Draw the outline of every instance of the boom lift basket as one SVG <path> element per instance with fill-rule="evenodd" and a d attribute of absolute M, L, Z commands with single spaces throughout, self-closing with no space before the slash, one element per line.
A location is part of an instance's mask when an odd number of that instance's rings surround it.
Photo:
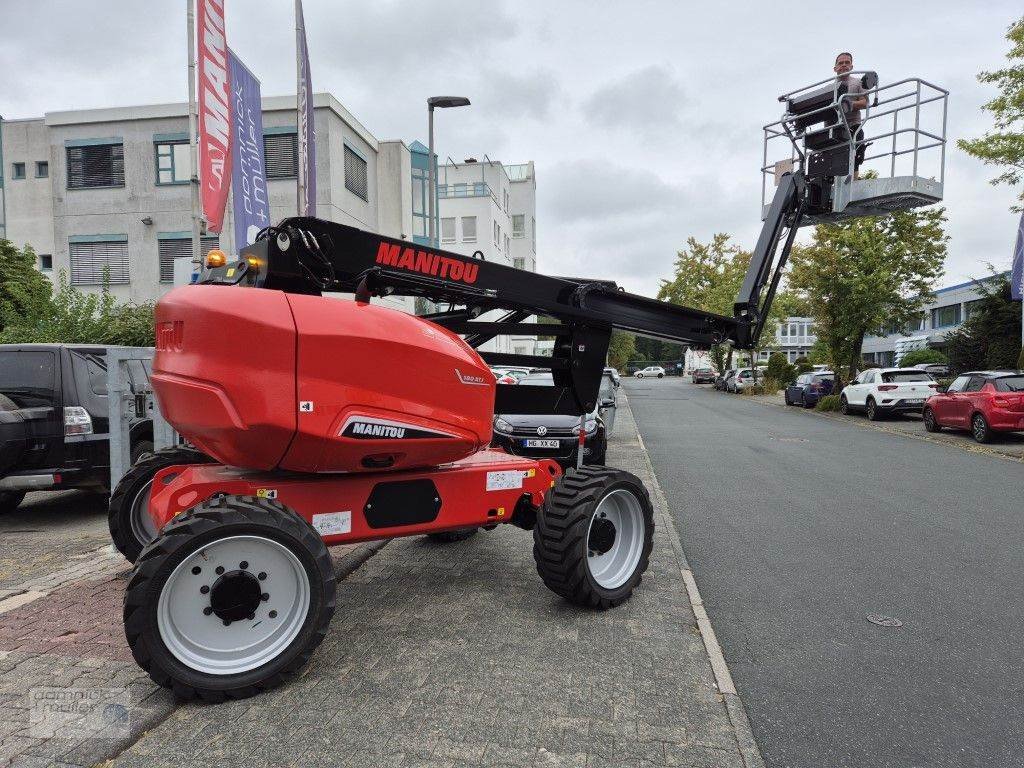
<path fill-rule="evenodd" d="M 847 94 L 847 85 L 839 78 L 826 79 L 779 96 L 786 110 L 780 119 L 763 127 L 762 190 L 762 221 L 768 216 L 772 190 L 786 171 L 802 170 L 815 191 L 801 225 L 826 223 L 854 217 L 875 216 L 941 202 L 943 196 L 948 90 L 914 77 L 880 86 L 876 72 L 864 71 L 848 75 L 862 84 L 869 104 L 861 112 L 862 137 L 855 135 L 857 125 L 849 123 L 850 103 L 861 95 Z M 864 158 L 858 178 L 854 178 L 854 159 L 859 145 L 863 145 Z"/>

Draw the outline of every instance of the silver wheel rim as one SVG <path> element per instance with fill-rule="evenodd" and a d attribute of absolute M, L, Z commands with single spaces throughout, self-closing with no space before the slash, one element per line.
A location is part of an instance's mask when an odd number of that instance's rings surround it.
<path fill-rule="evenodd" d="M 926 426 L 930 428 L 934 427 L 934 418 L 933 413 L 929 410 L 924 411 L 924 419 Z"/>
<path fill-rule="evenodd" d="M 980 441 L 984 437 L 985 431 L 985 425 L 983 421 L 980 417 L 975 417 L 973 421 L 974 435 L 976 439 Z"/>
<path fill-rule="evenodd" d="M 149 512 L 149 504 L 152 486 L 152 478 L 135 494 L 129 511 L 131 531 L 136 540 L 145 545 L 152 541 L 157 535 L 156 527 Z"/>
<path fill-rule="evenodd" d="M 587 541 L 588 553 L 587 563 L 591 576 L 598 585 L 606 589 L 615 589 L 625 583 L 633 574 L 641 558 L 646 534 L 644 517 L 640 502 L 632 492 L 621 488 L 606 495 L 598 505 L 588 525 Z"/>
<path fill-rule="evenodd" d="M 191 669 L 213 675 L 237 674 L 257 668 L 280 656 L 300 633 L 310 609 L 311 597 L 309 578 L 297 556 L 284 545 L 265 537 L 245 535 L 225 538 L 210 543 L 194 551 L 174 569 L 162 588 L 157 607 L 157 624 L 161 638 L 172 655 Z M 248 585 L 250 577 L 267 597 L 259 599 L 251 616 L 226 622 L 219 614 L 208 610 L 229 576 Z M 203 586 L 211 589 L 204 593 Z"/>

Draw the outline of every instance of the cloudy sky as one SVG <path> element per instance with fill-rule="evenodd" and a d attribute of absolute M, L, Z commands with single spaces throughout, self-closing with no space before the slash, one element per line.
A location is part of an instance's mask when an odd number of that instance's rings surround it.
<path fill-rule="evenodd" d="M 451 0 L 304 0 L 315 90 L 332 92 L 379 138 L 425 139 L 427 95 L 468 95 L 474 105 L 437 115 L 439 157 L 489 156 L 510 163 L 535 160 L 538 183 L 539 268 L 543 271 L 611 278 L 633 291 L 654 294 L 688 235 L 707 240 L 716 232 L 730 232 L 744 247 L 752 247 L 759 227 L 761 127 L 779 116 L 778 94 L 829 75 L 836 51 L 853 50 L 857 69 L 877 69 L 885 82 L 916 75 L 950 89 L 949 137 L 978 137 L 991 123 L 979 108 L 994 92 L 975 81 L 976 72 L 1001 66 L 1008 46 L 1002 35 L 1021 10 L 1019 2 L 964 3 L 959 1 L 832 3 L 831 10 L 803 2 L 564 2 Z M 57 110 L 185 100 L 185 0 L 0 0 L 0 113 L 6 118 L 30 117 Z M 986 183 L 994 172 L 953 147 L 947 154 L 946 198 L 950 252 L 944 286 L 986 273 L 985 262 L 1008 266 L 1018 219 L 1008 211 L 1014 191 Z M 229 43 L 262 81 L 265 96 L 294 92 L 294 38 L 291 0 L 226 0 Z"/>

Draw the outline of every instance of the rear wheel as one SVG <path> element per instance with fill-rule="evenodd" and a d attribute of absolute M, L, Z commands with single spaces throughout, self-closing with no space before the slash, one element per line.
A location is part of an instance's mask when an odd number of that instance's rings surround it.
<path fill-rule="evenodd" d="M 972 437 L 979 443 L 989 443 L 992 439 L 992 431 L 982 413 L 976 413 L 972 418 L 971 425 Z"/>
<path fill-rule="evenodd" d="M 336 580 L 333 565 L 322 539 L 308 523 L 278 501 L 245 496 L 224 496 L 210 499 L 174 519 L 140 555 L 129 582 L 124 603 L 125 634 L 135 659 L 157 684 L 172 689 L 178 698 L 212 701 L 247 697 L 278 685 L 303 666 L 324 637 L 334 612 Z"/>
<path fill-rule="evenodd" d="M 844 415 L 850 415 L 851 412 L 849 403 L 847 398 L 845 395 L 841 395 L 840 404 L 840 412 Z"/>
<path fill-rule="evenodd" d="M 26 493 L 22 491 L 0 491 L 0 514 L 11 512 L 15 511 L 24 499 Z"/>
<path fill-rule="evenodd" d="M 660 380 L 660 378 L 664 378 L 665 374 L 663 373 L 658 373 L 657 376 Z"/>
<path fill-rule="evenodd" d="M 121 479 L 111 496 L 108 511 L 108 524 L 112 539 L 116 547 L 130 562 L 134 562 L 142 550 L 156 535 L 157 531 L 149 514 L 149 503 L 153 478 L 157 472 L 170 466 L 209 463 L 213 460 L 197 450 L 181 447 L 140 454 L 138 461 Z"/>
<path fill-rule="evenodd" d="M 453 543 L 469 539 L 478 532 L 478 528 L 465 529 L 427 534 L 427 538 L 432 541 L 439 543 Z"/>
<path fill-rule="evenodd" d="M 534 556 L 539 574 L 547 587 L 574 604 L 604 609 L 615 606 L 628 599 L 646 571 L 653 542 L 654 525 L 653 510 L 648 493 L 638 478 L 625 471 L 602 467 L 585 467 L 580 470 L 572 470 L 557 480 L 546 496 L 534 529 Z"/>
<path fill-rule="evenodd" d="M 638 372 L 635 375 L 636 378 L 640 379 L 644 378 L 644 374 Z"/>
<path fill-rule="evenodd" d="M 815 402 L 810 402 L 807 398 L 805 394 L 800 404 L 806 409 L 810 409 L 815 406 Z"/>
<path fill-rule="evenodd" d="M 942 431 L 942 426 L 937 421 L 934 413 L 932 409 L 926 407 L 923 412 L 922 417 L 926 432 L 935 433 Z"/>
<path fill-rule="evenodd" d="M 874 421 L 881 420 L 882 414 L 876 402 L 873 398 L 868 398 L 866 404 L 867 416 L 869 420 Z"/>

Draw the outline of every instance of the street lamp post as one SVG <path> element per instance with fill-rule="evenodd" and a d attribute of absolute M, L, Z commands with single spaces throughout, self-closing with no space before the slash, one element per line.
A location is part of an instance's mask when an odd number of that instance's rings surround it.
<path fill-rule="evenodd" d="M 450 108 L 470 105 L 470 100 L 464 97 L 450 96 L 436 96 L 428 98 L 428 142 L 429 146 L 428 169 L 428 192 L 429 238 L 431 247 L 436 247 L 435 205 L 436 187 L 434 152 L 434 108 Z"/>

